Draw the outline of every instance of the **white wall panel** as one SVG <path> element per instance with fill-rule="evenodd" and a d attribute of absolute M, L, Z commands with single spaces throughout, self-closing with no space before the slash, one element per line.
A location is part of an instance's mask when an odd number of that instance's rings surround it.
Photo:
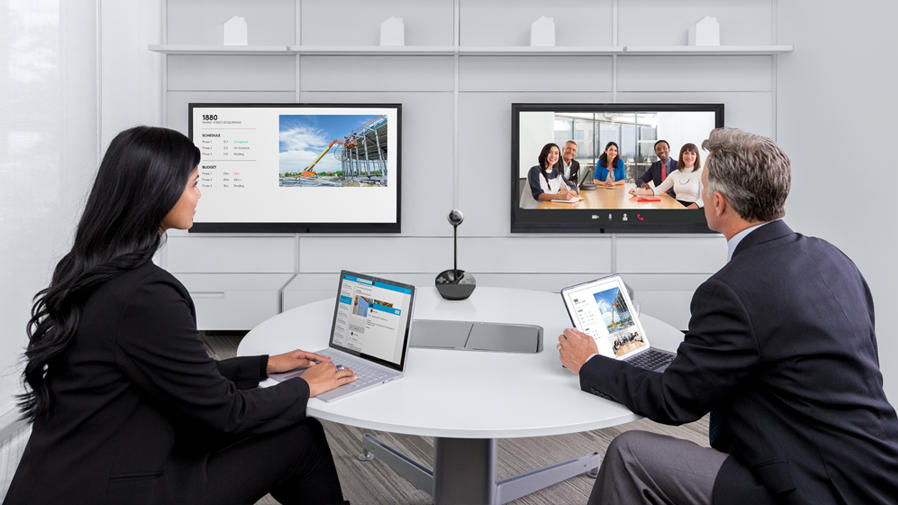
<path fill-rule="evenodd" d="M 530 42 L 530 30 L 532 22 L 542 16 L 553 17 L 555 25 L 555 41 L 557 46 L 606 46 L 612 44 L 612 21 L 613 17 L 611 0 L 592 0 L 586 5 L 582 0 L 556 0 L 550 3 L 543 0 L 516 0 L 512 5 L 506 2 L 487 2 L 480 0 L 461 0 L 461 46 L 528 46 Z"/>
<path fill-rule="evenodd" d="M 301 70 L 300 79 L 302 91 L 451 91 L 453 87 L 453 57 L 449 56 L 302 56 L 300 60 Z"/>
<path fill-rule="evenodd" d="M 610 91 L 612 87 L 612 58 L 608 56 L 460 56 L 459 61 L 459 86 L 461 91 L 540 91 L 544 90 L 561 91 Z"/>
<path fill-rule="evenodd" d="M 173 272 L 196 273 L 212 273 L 216 272 L 229 273 L 251 272 L 268 273 L 294 273 L 296 256 L 295 239 L 291 236 L 278 237 L 264 236 L 241 237 L 237 236 L 183 236 L 169 236 L 166 246 L 166 268 Z"/>
<path fill-rule="evenodd" d="M 168 13 L 167 18 L 168 44 L 190 44 L 221 45 L 223 41 L 222 24 L 235 15 L 246 19 L 248 45 L 285 45 L 294 43 L 295 9 L 295 2 L 279 0 L 256 0 L 249 2 L 242 0 L 217 0 L 213 1 L 191 0 L 167 0 Z"/>
<path fill-rule="evenodd" d="M 452 0 L 383 0 L 376 2 L 365 0 L 344 0 L 337 2 L 326 0 L 301 1 L 302 26 L 301 37 L 303 45 L 318 46 L 365 46 L 378 45 L 380 40 L 380 24 L 390 17 L 401 17 L 404 23 L 404 39 L 406 45 L 441 46 L 452 45 L 454 36 L 453 29 L 454 6 Z"/>
<path fill-rule="evenodd" d="M 459 268 L 475 272 L 508 273 L 520 273 L 524 276 L 539 272 L 548 273 L 582 273 L 588 278 L 611 272 L 611 238 L 606 236 L 585 237 L 553 236 L 521 236 L 493 238 L 469 238 L 459 239 Z"/>
<path fill-rule="evenodd" d="M 772 86 L 772 56 L 621 56 L 617 58 L 618 84 L 618 91 L 770 91 Z"/>
<path fill-rule="evenodd" d="M 716 17 L 720 25 L 720 39 L 722 45 L 753 45 L 774 43 L 771 22 L 773 18 L 772 6 L 774 2 L 770 0 L 728 0 L 724 2 L 713 0 L 691 0 L 687 2 L 678 2 L 651 0 L 620 0 L 619 5 L 620 43 L 624 45 L 685 45 L 688 40 L 688 28 L 705 16 Z"/>
<path fill-rule="evenodd" d="M 636 237 L 618 236 L 616 242 L 616 272 L 625 273 L 714 273 L 726 262 L 727 246 L 722 235 L 713 234 L 708 236 L 660 237 Z"/>
<path fill-rule="evenodd" d="M 173 91 L 195 90 L 200 91 L 239 91 L 243 90 L 272 91 L 295 90 L 296 85 L 295 70 L 296 58 L 291 55 L 280 56 L 250 55 L 171 55 L 167 57 L 168 65 L 168 90 Z"/>
<path fill-rule="evenodd" d="M 423 236 L 443 235 L 451 232 L 451 228 L 445 218 L 452 206 L 452 145 L 451 141 L 453 113 L 452 95 L 444 92 L 432 93 L 392 93 L 386 92 L 370 93 L 348 93 L 304 92 L 301 101 L 308 103 L 402 103 L 401 170 L 402 174 L 401 225 L 403 236 Z"/>
<path fill-rule="evenodd" d="M 451 238 L 421 238 L 393 236 L 389 237 L 374 236 L 362 237 L 302 236 L 299 241 L 301 253 L 300 258 L 300 273 L 330 273 L 345 269 L 360 272 L 438 272 L 451 267 L 452 256 L 452 245 Z"/>

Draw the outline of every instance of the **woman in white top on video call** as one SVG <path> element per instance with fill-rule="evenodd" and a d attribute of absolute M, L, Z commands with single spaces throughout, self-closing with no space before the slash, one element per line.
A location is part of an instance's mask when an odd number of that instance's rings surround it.
<path fill-rule="evenodd" d="M 702 173 L 700 156 L 697 146 L 692 143 L 687 143 L 681 147 L 678 160 L 677 169 L 670 172 L 663 182 L 658 187 L 631 189 L 629 193 L 635 195 L 661 195 L 673 187 L 677 201 L 687 208 L 694 209 L 703 208 L 701 179 Z"/>

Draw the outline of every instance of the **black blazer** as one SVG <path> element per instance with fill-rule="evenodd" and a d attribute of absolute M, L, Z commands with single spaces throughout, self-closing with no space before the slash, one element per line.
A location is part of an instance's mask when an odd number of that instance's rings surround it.
<path fill-rule="evenodd" d="M 5 500 L 5 504 L 199 503 L 205 484 L 205 466 L 208 454 L 222 445 L 248 435 L 275 431 L 303 420 L 309 393 L 306 381 L 294 379 L 266 389 L 247 389 L 266 377 L 267 356 L 243 357 L 217 362 L 209 358 L 196 330 L 194 306 L 186 290 L 174 277 L 151 262 L 107 281 L 88 296 L 74 339 L 58 364 L 50 366 L 49 387 L 53 402 L 50 414 L 37 420 Z"/>
<path fill-rule="evenodd" d="M 578 181 L 580 166 L 579 162 L 572 158 L 569 177 L 567 179 L 572 187 L 576 189 L 578 188 Z M 564 163 L 561 158 L 557 163 L 558 168 L 563 175 L 564 172 Z"/>
<path fill-rule="evenodd" d="M 662 162 L 659 160 L 650 165 L 646 172 L 636 180 L 636 185 L 647 184 L 652 181 L 657 188 L 663 182 L 662 173 Z M 677 169 L 678 161 L 669 157 L 667 176 L 673 171 Z M 666 192 L 671 196 L 675 197 L 675 193 L 672 188 Z"/>
<path fill-rule="evenodd" d="M 699 419 L 713 408 L 721 414 L 722 430 L 713 447 L 730 454 L 715 480 L 713 503 L 763 503 L 772 501 L 763 488 L 776 496 L 776 502 L 794 504 L 857 504 L 894 503 L 898 494 L 898 419 L 885 396 L 878 361 L 871 293 L 857 268 L 841 251 L 823 240 L 794 233 L 784 222 L 778 220 L 754 230 L 739 243 L 731 261 L 698 288 L 692 300 L 690 326 L 676 358 L 663 374 L 644 371 L 623 362 L 596 355 L 579 371 L 583 390 L 606 393 L 635 412 L 662 423 L 679 424 Z"/>

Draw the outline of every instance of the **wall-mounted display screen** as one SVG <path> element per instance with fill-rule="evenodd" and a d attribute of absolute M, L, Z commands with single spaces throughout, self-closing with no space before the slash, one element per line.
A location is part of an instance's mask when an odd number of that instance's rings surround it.
<path fill-rule="evenodd" d="M 400 104 L 213 104 L 191 103 L 189 107 L 189 136 L 201 151 L 198 182 L 202 195 L 191 232 L 400 232 Z"/>
<path fill-rule="evenodd" d="M 512 104 L 511 232 L 709 232 L 702 208 L 701 171 L 707 154 L 700 146 L 711 130 L 724 125 L 724 104 Z"/>

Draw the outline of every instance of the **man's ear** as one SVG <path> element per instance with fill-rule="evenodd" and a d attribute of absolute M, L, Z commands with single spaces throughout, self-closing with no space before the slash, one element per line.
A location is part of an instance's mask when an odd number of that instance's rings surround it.
<path fill-rule="evenodd" d="M 713 208 L 717 217 L 721 216 L 727 211 L 728 207 L 728 203 L 724 195 L 718 191 L 713 192 L 712 200 Z"/>

